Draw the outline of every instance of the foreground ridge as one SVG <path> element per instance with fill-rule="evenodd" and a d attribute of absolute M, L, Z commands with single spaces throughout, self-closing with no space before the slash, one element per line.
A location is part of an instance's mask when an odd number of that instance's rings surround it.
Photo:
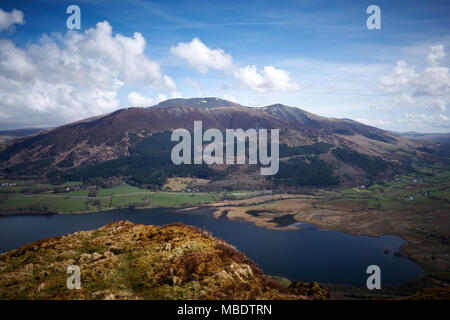
<path fill-rule="evenodd" d="M 329 290 L 318 284 L 310 284 L 295 282 L 288 288 L 268 278 L 256 264 L 224 241 L 214 237 L 207 231 L 177 223 L 161 226 L 137 225 L 127 221 L 117 221 L 95 230 L 78 232 L 61 237 L 43 239 L 0 255 L 0 299 L 330 299 Z M 72 265 L 79 266 L 81 274 L 81 289 L 67 289 L 67 268 Z"/>

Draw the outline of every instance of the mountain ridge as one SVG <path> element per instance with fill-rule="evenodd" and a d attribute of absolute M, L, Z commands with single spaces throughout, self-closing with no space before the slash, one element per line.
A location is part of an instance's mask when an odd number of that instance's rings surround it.
<path fill-rule="evenodd" d="M 222 99 L 215 97 L 206 97 L 202 98 L 179 98 L 169 99 L 161 102 L 148 108 L 163 107 L 171 107 L 177 106 L 196 107 L 206 108 L 223 107 L 244 107 L 244 106 L 234 102 Z"/>
<path fill-rule="evenodd" d="M 171 99 L 147 108 L 131 107 L 117 110 L 111 113 L 74 122 L 28 137 L 21 138 L 0 145 L 0 164 L 9 174 L 22 174 L 15 169 L 25 166 L 34 166 L 45 167 L 44 172 L 59 171 L 60 175 L 69 170 L 114 162 L 119 169 L 124 166 L 145 166 L 147 159 L 156 157 L 150 152 L 141 153 L 138 163 L 131 164 L 127 159 L 132 158 L 137 161 L 134 151 L 140 144 L 157 138 L 158 135 L 180 128 L 192 130 L 194 121 L 202 121 L 203 129 L 216 128 L 220 130 L 231 129 L 246 129 L 254 128 L 279 129 L 283 161 L 281 170 L 286 167 L 309 170 L 312 160 L 320 176 L 320 166 L 330 167 L 326 174 L 329 181 L 344 180 L 353 175 L 360 181 L 370 180 L 382 172 L 374 167 L 384 168 L 391 174 L 409 165 L 409 159 L 404 153 L 424 154 L 418 148 L 423 147 L 424 143 L 409 140 L 384 130 L 362 124 L 352 120 L 321 117 L 298 108 L 277 104 L 258 108 L 248 107 L 218 98 L 195 98 L 191 99 Z M 231 174 L 227 166 L 215 165 L 208 168 L 212 172 L 216 171 Z M 170 137 L 167 141 L 156 144 L 150 142 L 153 148 L 170 147 Z M 245 168 L 236 168 L 240 177 Z M 128 176 L 129 172 L 125 170 L 122 174 Z M 327 180 L 315 177 L 310 179 Z M 162 166 L 161 158 L 158 163 Z"/>

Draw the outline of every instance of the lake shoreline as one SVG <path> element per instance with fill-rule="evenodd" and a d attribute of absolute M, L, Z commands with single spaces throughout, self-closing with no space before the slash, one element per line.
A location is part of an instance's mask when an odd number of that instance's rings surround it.
<path fill-rule="evenodd" d="M 106 208 L 99 210 L 94 210 L 75 212 L 60 212 L 38 213 L 0 213 L 0 217 L 19 216 L 47 216 L 86 215 L 98 213 L 106 214 L 123 210 L 128 210 L 137 212 L 148 210 L 161 209 L 187 212 L 198 209 L 206 209 L 212 210 L 211 214 L 217 219 L 221 219 L 225 218 L 237 221 L 244 221 L 252 223 L 259 227 L 266 228 L 266 229 L 283 231 L 284 230 L 293 230 L 302 229 L 302 227 L 285 226 L 278 225 L 274 226 L 257 223 L 257 221 L 243 217 L 230 217 L 228 214 L 231 208 L 246 208 L 245 204 L 249 199 L 234 201 L 231 204 L 226 202 L 202 204 L 194 206 L 159 206 L 132 208 L 121 207 L 113 208 Z M 419 262 L 405 254 L 407 246 L 410 244 L 411 240 L 398 234 L 368 233 L 364 233 L 346 230 L 342 225 L 328 226 L 324 229 L 323 224 L 307 219 L 303 220 L 296 220 L 294 221 L 313 226 L 317 228 L 321 231 L 331 230 L 354 236 L 364 236 L 376 238 L 392 235 L 400 238 L 406 241 L 400 248 L 397 254 L 415 263 Z M 302 199 L 309 200 L 305 195 L 291 195 L 288 199 Z M 275 201 L 265 199 L 261 202 L 252 202 L 252 205 L 263 205 Z M 418 264 L 422 267 L 426 270 L 426 266 Z M 285 200 L 287 198 L 282 197 L 281 200 Z M 222 214 L 225 210 L 226 214 Z"/>
<path fill-rule="evenodd" d="M 396 238 L 394 247 L 397 248 L 404 244 L 404 240 L 394 236 L 381 237 L 365 236 L 355 239 L 353 235 L 330 230 L 324 231 L 316 225 L 305 222 L 304 228 L 300 231 L 298 227 L 290 229 L 281 228 L 277 230 L 264 228 L 249 221 L 236 221 L 225 216 L 217 217 L 213 214 L 219 208 L 204 205 L 193 207 L 188 206 L 167 208 L 154 208 L 149 211 L 140 209 L 133 210 L 125 209 L 115 209 L 87 214 L 83 214 L 82 220 L 80 214 L 59 214 L 46 216 L 36 215 L 5 216 L 1 217 L 4 230 L 16 230 L 15 234 L 23 232 L 21 229 L 26 225 L 37 230 L 30 233 L 39 232 L 34 236 L 30 235 L 25 243 L 49 236 L 56 236 L 95 228 L 119 220 L 126 220 L 139 224 L 149 224 L 164 225 L 176 222 L 181 222 L 188 225 L 193 225 L 208 231 L 225 239 L 255 260 L 268 274 L 277 274 L 292 280 L 317 281 L 322 283 L 325 278 L 313 277 L 314 269 L 309 270 L 296 269 L 295 264 L 291 265 L 280 266 L 274 261 L 292 260 L 290 252 L 297 250 L 295 243 L 314 243 L 319 242 L 317 246 L 304 247 L 305 252 L 300 254 L 309 260 L 317 255 L 322 256 L 328 251 L 334 256 L 333 250 L 329 249 L 325 252 L 320 248 L 325 244 L 332 244 L 350 256 L 344 264 L 355 264 L 351 261 L 360 256 L 352 250 L 345 249 L 346 245 L 339 245 L 329 238 L 347 239 L 362 249 L 363 243 L 389 243 Z M 373 255 L 382 261 L 393 259 L 392 253 L 387 255 L 382 253 L 385 245 L 381 244 Z M 261 239 L 263 247 L 270 251 L 259 257 L 264 251 L 259 250 L 257 244 L 261 242 L 256 239 Z M 6 221 L 17 221 L 19 229 L 13 226 L 7 227 Z M 60 228 L 58 221 L 66 221 L 66 227 Z M 325 257 L 317 259 L 317 263 L 322 264 L 327 262 L 321 260 Z M 310 236 L 314 235 L 316 240 L 304 240 Z M 22 242 L 15 246 L 11 244 L 8 250 L 18 247 Z M 347 283 L 348 279 L 334 282 L 337 283 Z M 297 273 L 306 275 L 306 277 L 296 277 Z M 395 259 L 390 264 L 403 261 Z M 41 231 L 45 227 L 49 232 Z M 267 239 L 273 237 L 273 242 Z M 300 240 L 294 240 L 293 236 Z M 337 274 L 336 279 L 340 279 Z M 307 276 L 309 271 L 311 275 Z M 274 245 L 273 249 L 269 248 Z M 409 263 L 413 263 L 405 259 Z"/>

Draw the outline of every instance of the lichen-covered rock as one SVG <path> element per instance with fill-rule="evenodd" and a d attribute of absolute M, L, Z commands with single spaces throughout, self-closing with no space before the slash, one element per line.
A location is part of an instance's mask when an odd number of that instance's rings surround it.
<path fill-rule="evenodd" d="M 331 298 L 330 290 L 322 285 L 316 282 L 312 282 L 308 283 L 306 282 L 296 281 L 291 283 L 288 288 L 292 293 L 300 295 L 306 295 L 309 299 L 320 300 L 327 300 Z"/>
<path fill-rule="evenodd" d="M 313 284 L 310 291 L 300 290 L 298 286 L 288 289 L 264 275 L 256 264 L 222 240 L 213 237 L 207 232 L 194 227 L 181 224 L 172 224 L 164 226 L 154 226 L 138 225 L 125 221 L 117 221 L 96 230 L 79 232 L 62 237 L 44 239 L 0 255 L 0 299 L 301 299 L 330 297 L 321 285 Z M 68 277 L 67 268 L 74 265 L 80 268 L 81 289 L 68 289 L 67 284 Z"/>

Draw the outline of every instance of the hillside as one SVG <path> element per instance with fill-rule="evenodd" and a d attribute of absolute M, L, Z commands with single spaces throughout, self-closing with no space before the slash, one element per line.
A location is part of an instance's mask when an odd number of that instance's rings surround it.
<path fill-rule="evenodd" d="M 224 241 L 213 237 L 207 232 L 194 227 L 177 224 L 162 226 L 137 225 L 126 221 L 117 221 L 96 230 L 79 232 L 62 237 L 44 239 L 0 255 L 0 299 L 310 299 L 330 299 L 330 292 L 319 284 L 295 282 L 286 288 L 264 275 L 257 265 Z M 69 265 L 77 265 L 81 271 L 81 289 L 67 290 L 66 282 L 68 275 L 66 271 Z"/>
<path fill-rule="evenodd" d="M 322 187 L 337 185 L 367 184 L 411 169 L 413 161 L 434 161 L 446 147 L 422 141 L 412 141 L 389 132 L 362 124 L 352 120 L 321 117 L 299 109 L 278 104 L 260 108 L 252 108 L 216 98 L 197 98 L 193 99 L 172 99 L 148 108 L 126 108 L 106 115 L 83 120 L 6 143 L 0 146 L 0 163 L 6 179 L 44 177 L 52 182 L 102 180 L 118 177 L 131 184 L 158 189 L 171 177 L 191 177 L 211 179 L 211 189 L 232 188 L 272 189 L 283 188 Z M 179 128 L 193 129 L 193 122 L 201 119 L 204 131 L 209 128 L 225 129 L 276 128 L 280 129 L 280 169 L 277 175 L 270 177 L 261 177 L 258 172 L 258 165 L 246 165 L 240 166 L 218 165 L 174 166 L 170 160 L 170 150 L 176 143 L 170 141 L 170 131 Z"/>

